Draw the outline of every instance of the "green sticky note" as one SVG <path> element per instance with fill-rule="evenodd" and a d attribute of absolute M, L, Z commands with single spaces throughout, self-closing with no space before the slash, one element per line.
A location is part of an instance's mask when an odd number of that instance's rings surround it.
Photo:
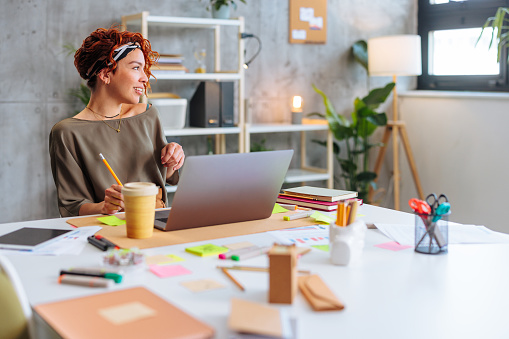
<path fill-rule="evenodd" d="M 311 247 L 327 252 L 329 251 L 329 245 L 312 245 Z"/>
<path fill-rule="evenodd" d="M 317 222 L 328 224 L 333 222 L 334 220 L 334 219 L 323 214 L 319 212 L 314 212 L 310 217 L 314 218 Z"/>
<path fill-rule="evenodd" d="M 114 215 L 110 215 L 112 216 L 100 217 L 99 217 L 96 219 L 103 223 L 110 226 L 116 226 L 123 225 L 127 222 L 125 220 L 121 219 Z"/>
<path fill-rule="evenodd" d="M 278 204 L 276 203 L 273 209 L 272 214 L 287 212 L 289 211 Z"/>
<path fill-rule="evenodd" d="M 186 248 L 185 250 L 190 253 L 204 257 L 207 256 L 217 255 L 223 253 L 227 252 L 230 250 L 228 248 L 214 245 L 212 244 L 207 244 L 203 245 Z"/>

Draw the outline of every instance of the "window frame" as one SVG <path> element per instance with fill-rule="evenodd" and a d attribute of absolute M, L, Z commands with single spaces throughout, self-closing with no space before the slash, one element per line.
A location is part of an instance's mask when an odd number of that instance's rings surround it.
<path fill-rule="evenodd" d="M 429 56 L 429 33 L 438 30 L 457 29 L 482 27 L 488 18 L 494 15 L 499 7 L 509 7 L 509 0 L 471 0 L 459 2 L 453 2 L 441 4 L 430 4 L 430 0 L 418 0 L 418 33 L 421 37 L 422 59 L 422 75 L 418 77 L 418 89 L 425 90 L 458 90 L 481 91 L 509 91 L 509 69 L 507 61 L 507 49 L 504 49 L 501 56 L 500 70 L 498 75 L 432 75 L 428 74 Z M 496 48 L 495 44 L 492 48 Z"/>

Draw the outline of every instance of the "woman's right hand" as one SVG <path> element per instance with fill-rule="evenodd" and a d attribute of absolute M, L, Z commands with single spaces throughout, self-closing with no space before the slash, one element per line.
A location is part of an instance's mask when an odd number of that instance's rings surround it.
<path fill-rule="evenodd" d="M 123 186 L 115 184 L 105 190 L 105 197 L 101 212 L 103 214 L 114 214 L 118 212 L 123 211 L 124 207 L 123 196 L 121 192 Z"/>

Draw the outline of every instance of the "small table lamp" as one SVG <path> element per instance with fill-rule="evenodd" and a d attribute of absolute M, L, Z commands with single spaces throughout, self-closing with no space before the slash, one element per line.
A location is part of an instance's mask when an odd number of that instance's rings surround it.
<path fill-rule="evenodd" d="M 301 96 L 293 96 L 291 104 L 292 120 L 291 118 L 292 124 L 301 124 L 302 122 L 303 100 Z"/>
<path fill-rule="evenodd" d="M 416 76 L 422 74 L 421 61 L 421 39 L 419 35 L 395 35 L 373 38 L 368 40 L 368 64 L 369 74 L 373 76 L 393 76 L 393 82 L 397 84 L 396 80 L 398 76 Z M 395 209 L 399 211 L 399 203 L 400 197 L 399 192 L 400 176 L 399 167 L 398 132 L 400 134 L 411 170 L 417 191 L 422 200 L 424 197 L 412 152 L 410 146 L 405 122 L 398 120 L 397 85 L 394 87 L 393 100 L 393 120 L 387 123 L 382 141 L 383 145 L 377 158 L 374 170 L 378 177 L 386 151 L 386 147 L 390 137 L 393 136 L 394 205 Z M 370 189 L 369 200 L 371 201 L 374 189 Z"/>

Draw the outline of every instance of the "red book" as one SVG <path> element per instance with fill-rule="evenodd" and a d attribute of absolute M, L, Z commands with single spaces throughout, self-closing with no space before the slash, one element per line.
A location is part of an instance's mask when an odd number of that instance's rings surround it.
<path fill-rule="evenodd" d="M 330 202 L 311 200 L 312 199 L 299 198 L 282 194 L 279 194 L 277 201 L 279 203 L 290 204 L 299 206 L 304 207 L 308 207 L 314 209 L 325 211 L 333 211 L 337 210 L 337 202 Z"/>

